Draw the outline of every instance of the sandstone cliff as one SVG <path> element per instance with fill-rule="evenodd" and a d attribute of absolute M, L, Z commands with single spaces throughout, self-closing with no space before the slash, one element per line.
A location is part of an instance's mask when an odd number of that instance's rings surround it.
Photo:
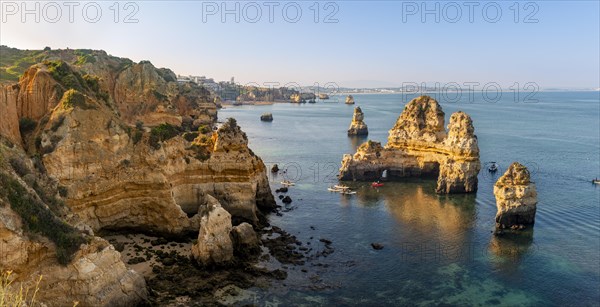
<path fill-rule="evenodd" d="M 202 215 L 197 212 L 214 197 L 236 222 L 258 223 L 260 212 L 274 209 L 275 202 L 270 190 L 264 163 L 248 147 L 248 138 L 232 118 L 218 128 L 215 100 L 206 89 L 191 83 L 178 84 L 172 70 L 155 68 L 149 61 L 136 62 L 111 56 L 102 51 L 80 50 L 60 50 L 46 53 L 43 63 L 35 64 L 25 71 L 18 83 L 0 88 L 0 145 L 0 165 L 6 166 L 2 151 L 11 149 L 21 152 L 19 160 L 29 161 L 27 169 L 37 169 L 35 177 L 30 171 L 19 174 L 15 180 L 24 186 L 37 187 L 41 177 L 53 190 L 53 195 L 60 191 L 60 206 L 50 197 L 38 197 L 32 189 L 15 194 L 49 201 L 47 206 L 20 206 L 19 212 L 6 207 L 28 203 L 0 193 L 0 246 L 3 250 L 0 269 L 15 269 L 21 281 L 30 281 L 38 274 L 46 275 L 49 304 L 70 305 L 74 299 L 85 305 L 133 305 L 146 297 L 144 281 L 134 272 L 128 271 L 113 246 L 92 234 L 99 229 L 134 229 L 172 235 L 199 231 Z M 26 227 L 21 227 L 15 212 L 28 223 Z M 24 169 L 16 162 L 16 169 Z"/>
<path fill-rule="evenodd" d="M 348 135 L 368 135 L 368 128 L 366 124 L 364 122 L 364 115 L 360 107 L 356 107 L 354 110 L 352 121 L 348 130 Z"/>
<path fill-rule="evenodd" d="M 387 146 L 382 147 L 380 143 L 370 141 L 360 146 L 355 155 L 344 155 L 338 178 L 342 180 L 359 180 L 363 181 L 379 179 L 385 169 L 390 180 L 405 177 L 430 177 L 437 178 L 436 193 L 456 193 L 473 192 L 477 190 L 477 175 L 480 169 L 479 150 L 471 118 L 465 113 L 460 111 L 452 114 L 448 127 L 448 131 L 444 130 L 444 113 L 436 100 L 428 96 L 421 96 L 410 101 L 389 133 Z"/>
<path fill-rule="evenodd" d="M 36 300 L 50 306 L 71 306 L 75 300 L 84 306 L 135 305 L 147 297 L 145 282 L 142 276 L 126 268 L 119 253 L 105 240 L 94 236 L 90 231 L 84 232 L 72 227 L 68 223 L 80 225 L 70 212 L 53 193 L 57 193 L 51 181 L 37 171 L 36 164 L 27 158 L 22 150 L 16 147 L 11 148 L 0 143 L 0 271 L 11 270 L 16 282 L 32 286 L 41 274 L 42 278 Z"/>
<path fill-rule="evenodd" d="M 498 210 L 496 216 L 496 228 L 501 229 L 511 228 L 514 229 L 520 229 L 528 226 L 534 224 L 536 211 L 537 199 L 537 194 L 535 184 L 530 181 L 530 176 L 526 167 L 514 161 L 510 166 L 506 172 L 497 181 L 494 187 L 494 193 Z"/>
<path fill-rule="evenodd" d="M 198 218 L 187 218 L 194 215 L 204 194 L 214 195 L 233 216 L 254 223 L 258 222 L 257 207 L 269 210 L 275 203 L 270 191 L 263 162 L 248 149 L 246 136 L 237 126 L 223 125 L 226 129 L 212 132 L 216 117 L 216 106 L 206 90 L 192 84 L 182 85 L 172 81 L 172 72 L 154 68 L 148 61 L 137 64 L 96 52 L 96 62 L 73 66 L 59 60 L 33 66 L 23 76 L 18 85 L 4 88 L 0 106 L 10 115 L 2 125 L 1 135 L 18 144 L 22 138 L 31 153 L 39 152 L 50 177 L 58 181 L 68 192 L 67 204 L 81 219 L 95 230 L 106 228 L 135 228 L 173 234 L 198 229 Z M 24 117 L 38 125 L 26 136 L 21 136 L 17 128 Z"/>

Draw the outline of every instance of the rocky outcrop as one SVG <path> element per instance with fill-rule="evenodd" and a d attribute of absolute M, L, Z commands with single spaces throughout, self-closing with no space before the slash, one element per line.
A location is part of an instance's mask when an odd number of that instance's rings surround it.
<path fill-rule="evenodd" d="M 197 230 L 198 218 L 187 218 L 197 212 L 204 194 L 214 195 L 233 216 L 256 224 L 258 209 L 270 209 L 276 206 L 269 186 L 264 163 L 247 146 L 247 138 L 237 125 L 224 124 L 221 130 L 212 132 L 217 109 L 207 90 L 191 84 L 176 84 L 168 70 L 156 69 L 148 61 L 136 64 L 97 52 L 96 62 L 75 66 L 59 61 L 35 65 L 21 79 L 19 85 L 4 88 L 0 108 L 12 116 L 1 122 L 1 135 L 15 141 L 19 140 L 18 128 L 19 120 L 26 116 L 38 122 L 27 150 L 39 152 L 48 175 L 65 188 L 67 196 L 66 203 L 83 222 L 95 230 L 129 228 L 173 234 Z M 190 122 L 201 127 L 200 133 L 190 131 L 191 138 L 184 136 L 186 129 L 191 129 Z M 54 92 L 47 91 L 51 84 L 56 88 Z M 25 88 L 30 89 L 28 94 L 22 92 Z"/>
<path fill-rule="evenodd" d="M 65 211 L 60 202 L 48 195 L 40 194 L 45 183 L 28 165 L 32 163 L 26 159 L 25 153 L 15 154 L 21 150 L 16 148 L 8 149 L 0 145 L 0 270 L 11 270 L 15 283 L 23 283 L 26 287 L 37 282 L 38 276 L 42 276 L 36 301 L 41 302 L 48 306 L 71 306 L 75 300 L 84 306 L 115 306 L 134 305 L 147 298 L 146 285 L 142 276 L 127 268 L 121 259 L 121 255 L 106 241 L 91 234 L 79 233 L 77 229 L 63 226 L 65 222 L 75 223 L 74 219 L 66 220 L 58 214 Z M 9 168 L 2 158 L 9 160 L 20 159 L 23 165 L 19 172 L 28 174 L 21 179 L 13 172 L 8 172 Z M 69 245 L 71 240 L 81 240 L 81 244 L 73 245 L 74 250 L 62 248 L 56 244 Z M 44 227 L 37 223 L 50 224 L 54 226 Z M 41 202 L 45 199 L 53 201 L 47 203 Z M 37 229 L 37 233 L 32 233 L 32 229 Z"/>
<path fill-rule="evenodd" d="M 218 201 L 209 195 L 209 200 L 206 206 L 200 210 L 201 217 L 200 224 L 200 228 L 198 236 L 198 242 L 192 246 L 192 255 L 200 265 L 206 266 L 221 265 L 229 263 L 233 258 L 233 243 L 230 236 L 232 228 L 231 216 L 226 210 L 222 208 Z"/>
<path fill-rule="evenodd" d="M 266 113 L 262 114 L 260 118 L 262 120 L 260 121 L 265 121 L 269 122 L 273 121 L 273 117 L 272 113 Z"/>
<path fill-rule="evenodd" d="M 231 235 L 236 253 L 241 256 L 250 255 L 260 251 L 260 241 L 256 233 L 251 225 L 247 223 L 241 223 L 240 225 L 234 226 L 232 230 Z"/>
<path fill-rule="evenodd" d="M 8 169 L 4 148 L 22 151 L 22 157 L 34 156 L 36 160 L 27 160 L 30 169 L 37 168 L 39 173 L 24 172 L 20 183 L 39 188 L 38 179 L 43 178 L 53 186 L 52 195 L 60 195 L 60 202 L 46 195 L 49 200 L 44 206 L 30 207 L 32 199 L 38 202 L 43 198 L 30 188 L 25 192 L 13 194 L 29 197 L 18 202 L 2 193 L 7 185 L 3 181 L 0 188 L 0 268 L 14 269 L 20 281 L 30 282 L 39 274 L 45 275 L 38 297 L 46 299 L 49 306 L 64 306 L 78 300 L 81 305 L 99 306 L 134 305 L 146 297 L 144 280 L 136 273 L 126 269 L 119 255 L 110 244 L 92 234 L 98 229 L 135 230 L 174 235 L 200 230 L 200 238 L 209 238 L 213 229 L 218 232 L 221 217 L 229 238 L 232 219 L 258 224 L 259 210 L 271 210 L 276 204 L 271 193 L 264 163 L 249 149 L 247 136 L 232 118 L 216 129 L 216 104 L 207 90 L 192 83 L 178 84 L 171 70 L 155 68 L 149 61 L 135 62 L 110 56 L 104 52 L 85 50 L 62 50 L 48 54 L 47 60 L 28 69 L 17 84 L 5 87 L 0 92 L 0 176 Z M 42 234 L 29 235 L 27 231 L 36 229 L 20 224 L 19 216 L 43 229 Z M 208 253 L 207 263 L 226 262 L 226 256 L 217 259 L 217 254 L 198 247 L 196 251 Z M 20 122 L 27 123 L 28 133 L 20 133 Z M 21 206 L 17 215 L 10 206 Z M 208 204 L 217 209 L 206 211 Z"/>
<path fill-rule="evenodd" d="M 444 113 L 436 100 L 428 96 L 421 96 L 410 101 L 389 133 L 387 146 L 382 147 L 380 143 L 370 141 L 360 146 L 354 155 L 344 155 L 338 178 L 342 180 L 355 180 L 364 181 L 380 179 L 383 171 L 387 171 L 388 179 L 394 179 L 406 177 L 430 177 L 437 178 L 436 193 L 458 193 L 473 192 L 477 190 L 477 175 L 480 169 L 479 150 L 471 118 L 465 113 L 460 111 L 452 114 L 448 127 L 448 131 L 444 130 Z"/>
<path fill-rule="evenodd" d="M 496 227 L 499 229 L 521 229 L 534 224 L 536 211 L 537 197 L 536 186 L 530 179 L 530 174 L 526 167 L 514 161 L 510 166 L 506 172 L 500 177 L 494 186 L 494 193 L 498 210 L 496 216 Z"/>
<path fill-rule="evenodd" d="M 364 122 L 364 115 L 360 107 L 356 107 L 354 110 L 352 121 L 348 130 L 348 135 L 351 136 L 361 136 L 368 135 L 368 128 L 366 124 Z"/>
<path fill-rule="evenodd" d="M 345 104 L 355 104 L 354 97 L 352 95 L 348 95 L 345 100 Z"/>

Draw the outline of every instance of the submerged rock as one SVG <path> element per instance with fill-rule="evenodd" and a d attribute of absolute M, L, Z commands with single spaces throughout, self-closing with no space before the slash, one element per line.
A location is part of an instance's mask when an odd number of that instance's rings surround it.
<path fill-rule="evenodd" d="M 353 118 L 349 128 L 348 131 L 348 136 L 368 135 L 368 128 L 366 124 L 364 122 L 364 115 L 360 107 L 356 107 L 354 110 Z"/>
<path fill-rule="evenodd" d="M 271 169 L 272 174 L 273 173 L 277 173 L 279 170 L 278 164 L 274 164 Z"/>
<path fill-rule="evenodd" d="M 510 166 L 506 172 L 499 178 L 494 187 L 494 193 L 496 200 L 497 209 L 498 209 L 495 220 L 497 229 L 521 229 L 533 224 L 535 219 L 537 200 L 536 185 L 530 181 L 530 174 L 526 167 L 514 161 Z"/>
<path fill-rule="evenodd" d="M 379 243 L 371 243 L 372 248 L 376 250 L 380 250 L 384 248 L 384 245 Z"/>
<path fill-rule="evenodd" d="M 342 180 L 351 180 L 368 181 L 380 179 L 385 170 L 389 179 L 395 179 L 407 177 L 437 177 L 436 193 L 462 193 L 475 192 L 477 188 L 477 175 L 480 169 L 479 150 L 471 118 L 465 113 L 460 111 L 451 115 L 447 133 L 444 127 L 444 112 L 436 100 L 428 96 L 421 96 L 410 101 L 389 133 L 387 145 L 383 148 L 379 142 L 368 141 L 360 146 L 354 155 L 344 155 L 338 178 Z"/>
<path fill-rule="evenodd" d="M 233 258 L 233 243 L 230 237 L 230 233 L 233 229 L 231 219 L 231 215 L 224 209 L 221 206 L 216 199 L 209 195 L 210 200 L 205 208 L 201 208 L 201 212 L 198 213 L 201 215 L 200 227 L 197 244 L 192 246 L 192 255 L 199 264 L 204 266 L 221 265 L 229 263 Z"/>
<path fill-rule="evenodd" d="M 345 103 L 348 104 L 353 104 L 355 103 L 354 98 L 352 95 L 348 95 L 345 100 Z"/>
<path fill-rule="evenodd" d="M 285 196 L 282 200 L 283 203 L 288 204 L 292 203 L 292 198 L 291 200 L 290 196 Z"/>
<path fill-rule="evenodd" d="M 266 121 L 270 122 L 273 121 L 273 117 L 272 113 L 265 113 L 263 114 L 262 114 L 260 119 L 262 120 L 260 121 Z"/>

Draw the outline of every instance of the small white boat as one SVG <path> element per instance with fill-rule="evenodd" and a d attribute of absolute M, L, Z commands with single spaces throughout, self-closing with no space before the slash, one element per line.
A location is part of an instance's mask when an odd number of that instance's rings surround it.
<path fill-rule="evenodd" d="M 342 190 L 343 189 L 336 188 L 332 186 L 331 186 L 327 188 L 328 191 L 333 192 L 341 192 Z"/>
<path fill-rule="evenodd" d="M 591 183 L 596 184 L 600 184 L 600 179 L 597 179 L 597 178 L 591 181 L 593 182 Z"/>
<path fill-rule="evenodd" d="M 353 195 L 358 193 L 355 191 L 345 190 L 341 192 L 341 194 L 346 195 Z"/>
<path fill-rule="evenodd" d="M 333 187 L 336 189 L 344 190 L 345 189 L 349 189 L 349 187 L 348 186 L 340 185 L 334 185 Z"/>
<path fill-rule="evenodd" d="M 281 182 L 282 185 L 287 186 L 295 186 L 295 183 L 292 182 L 288 180 L 285 180 Z"/>

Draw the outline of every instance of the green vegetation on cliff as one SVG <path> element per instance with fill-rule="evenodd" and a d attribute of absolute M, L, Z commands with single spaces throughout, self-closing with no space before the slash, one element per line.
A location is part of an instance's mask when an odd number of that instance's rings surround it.
<path fill-rule="evenodd" d="M 32 195 L 20 182 L 4 173 L 0 172 L 0 197 L 5 198 L 11 206 L 12 210 L 16 212 L 21 218 L 27 231 L 39 234 L 46 237 L 56 244 L 57 250 L 57 258 L 58 262 L 64 265 L 68 264 L 71 260 L 74 253 L 78 250 L 80 245 L 86 241 L 82 235 L 77 230 L 60 219 L 40 200 Z"/>

